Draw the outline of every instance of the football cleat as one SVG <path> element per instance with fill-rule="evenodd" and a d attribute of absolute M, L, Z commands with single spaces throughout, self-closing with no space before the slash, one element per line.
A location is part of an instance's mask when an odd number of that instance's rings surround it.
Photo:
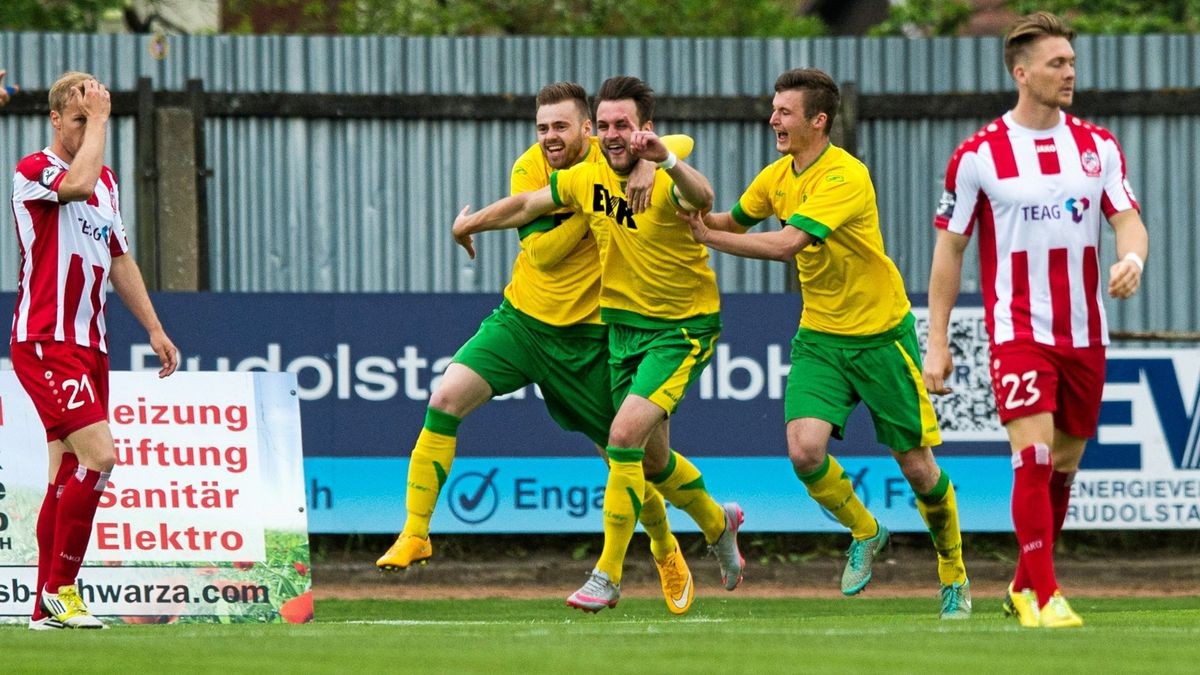
<path fill-rule="evenodd" d="M 613 583 L 608 575 L 598 569 L 594 569 L 583 586 L 570 595 L 567 600 L 567 605 L 589 613 L 595 613 L 605 608 L 615 608 L 620 598 L 620 589 L 619 584 Z"/>
<path fill-rule="evenodd" d="M 939 618 L 945 620 L 969 619 L 972 613 L 972 604 L 969 579 L 965 581 L 942 586 L 940 591 L 941 603 Z"/>
<path fill-rule="evenodd" d="M 730 502 L 723 505 L 726 523 L 725 529 L 715 543 L 709 546 L 709 551 L 717 557 L 725 589 L 731 591 L 737 588 L 743 579 L 744 559 L 740 553 L 737 540 L 739 530 L 744 521 L 744 513 L 737 503 Z"/>
<path fill-rule="evenodd" d="M 692 604 L 694 597 L 694 585 L 691 573 L 677 543 L 675 550 L 668 554 L 662 563 L 655 561 L 660 577 L 664 596 L 668 609 L 672 614 L 681 615 L 687 612 Z"/>
<path fill-rule="evenodd" d="M 103 629 L 108 628 L 105 624 L 93 616 L 80 596 L 75 585 L 60 586 L 57 593 L 52 593 L 45 589 L 41 590 L 40 601 L 44 610 L 65 629 Z"/>
<path fill-rule="evenodd" d="M 848 596 L 857 594 L 863 590 L 873 577 L 872 566 L 876 556 L 885 548 L 889 541 L 890 534 L 886 527 L 877 522 L 878 531 L 876 535 L 865 540 L 853 540 L 847 552 L 848 561 L 843 573 L 841 590 L 843 594 Z"/>
<path fill-rule="evenodd" d="M 432 555 L 432 546 L 429 539 L 407 534 L 400 534 L 387 552 L 377 560 L 376 565 L 381 571 L 397 571 L 405 569 L 415 562 L 425 563 Z"/>

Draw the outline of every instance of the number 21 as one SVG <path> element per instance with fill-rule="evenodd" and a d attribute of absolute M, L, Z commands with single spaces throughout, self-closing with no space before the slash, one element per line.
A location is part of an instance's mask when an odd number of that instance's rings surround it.
<path fill-rule="evenodd" d="M 88 377 L 85 373 L 79 380 L 65 380 L 62 387 L 70 392 L 69 399 L 66 408 L 73 410 L 81 407 L 86 403 L 79 399 L 80 392 L 85 392 L 91 402 L 95 402 L 96 398 Z"/>

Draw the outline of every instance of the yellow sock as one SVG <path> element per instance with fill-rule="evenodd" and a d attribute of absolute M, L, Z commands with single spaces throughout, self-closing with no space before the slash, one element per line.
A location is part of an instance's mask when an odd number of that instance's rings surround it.
<path fill-rule="evenodd" d="M 650 539 L 650 546 L 652 554 L 657 561 L 661 562 L 677 548 L 677 541 L 670 528 L 664 499 L 652 484 L 647 483 L 639 517 L 639 521 Z"/>
<path fill-rule="evenodd" d="M 723 509 L 708 493 L 700 472 L 688 459 L 671 449 L 667 466 L 663 471 L 649 479 L 662 495 L 674 506 L 688 513 L 704 534 L 707 543 L 714 544 L 725 530 L 725 514 Z"/>
<path fill-rule="evenodd" d="M 825 462 L 815 471 L 805 474 L 797 472 L 797 476 L 804 484 L 810 496 L 833 515 L 840 523 L 849 528 L 853 537 L 861 541 L 875 536 L 878 532 L 877 522 L 856 494 L 849 476 L 838 462 L 831 455 L 826 454 Z"/>
<path fill-rule="evenodd" d="M 424 426 L 412 451 L 408 471 L 406 494 L 406 504 L 407 516 L 403 530 L 404 534 L 428 538 L 430 523 L 440 491 L 447 478 L 455 455 L 457 427 L 462 420 L 450 414 L 428 407 Z"/>
<path fill-rule="evenodd" d="M 642 466 L 644 450 L 640 448 L 621 448 L 609 446 L 606 450 L 610 460 L 609 474 L 603 501 L 604 546 L 596 568 L 607 574 L 613 583 L 620 583 L 625 556 L 642 507 L 642 501 L 645 490 L 645 479 Z"/>
<path fill-rule="evenodd" d="M 928 494 L 918 495 L 917 507 L 930 532 L 938 558 L 938 571 L 940 582 L 944 585 L 964 582 L 967 578 L 964 562 L 962 556 L 962 541 L 958 518 L 955 492 L 947 473 L 943 470 L 936 485 Z"/>

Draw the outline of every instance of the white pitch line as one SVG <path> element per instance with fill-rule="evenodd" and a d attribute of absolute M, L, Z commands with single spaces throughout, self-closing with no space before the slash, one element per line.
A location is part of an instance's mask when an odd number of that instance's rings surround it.
<path fill-rule="evenodd" d="M 518 620 L 510 621 L 500 620 L 496 621 L 478 620 L 349 620 L 339 623 L 360 625 L 435 626 L 480 626 L 503 625 L 524 626 L 575 625 L 586 626 L 583 622 L 569 620 L 557 621 L 522 621 Z M 730 619 L 695 617 L 697 618 L 675 619 L 670 623 L 698 624 L 703 623 L 729 623 Z M 616 625 L 631 625 L 646 626 L 659 625 L 660 622 L 641 620 L 614 620 L 595 625 L 611 626 Z"/>

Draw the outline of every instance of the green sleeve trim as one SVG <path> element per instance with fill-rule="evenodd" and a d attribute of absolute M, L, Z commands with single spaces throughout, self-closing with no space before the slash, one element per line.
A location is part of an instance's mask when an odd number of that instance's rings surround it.
<path fill-rule="evenodd" d="M 812 235 L 822 241 L 826 240 L 833 230 L 822 223 L 800 214 L 795 214 L 786 220 L 788 225 L 798 228 Z"/>
<path fill-rule="evenodd" d="M 643 448 L 624 448 L 608 446 L 606 452 L 611 461 L 621 463 L 640 463 L 644 457 L 645 451 Z"/>
<path fill-rule="evenodd" d="M 669 188 L 668 193 L 671 202 L 677 207 L 682 210 L 684 209 L 677 193 L 676 187 L 674 182 L 672 182 Z"/>
<path fill-rule="evenodd" d="M 809 485 L 816 483 L 824 477 L 828 472 L 830 468 L 830 456 L 826 454 L 824 461 L 820 467 L 814 471 L 809 473 L 803 473 L 795 471 L 796 475 L 804 484 Z"/>
<path fill-rule="evenodd" d="M 549 180 L 549 185 L 551 192 L 552 199 L 557 206 L 564 206 L 559 193 L 558 184 L 558 172 L 556 171 L 551 173 Z"/>
<path fill-rule="evenodd" d="M 424 428 L 433 433 L 451 437 L 455 437 L 462 419 L 449 413 L 428 407 L 424 424 Z"/>
<path fill-rule="evenodd" d="M 670 477 L 675 470 L 677 462 L 677 453 L 672 449 L 669 454 L 668 462 L 664 470 L 657 474 L 648 478 L 652 484 L 660 484 Z"/>
<path fill-rule="evenodd" d="M 944 468 L 941 472 L 939 479 L 935 486 L 927 493 L 918 495 L 922 502 L 930 505 L 939 503 L 944 500 L 950 485 L 950 479 Z"/>
<path fill-rule="evenodd" d="M 519 239 L 523 240 L 531 234 L 550 231 L 558 225 L 557 219 L 552 214 L 539 217 L 527 224 L 518 228 Z"/>
<path fill-rule="evenodd" d="M 732 208 L 730 212 L 732 217 L 738 224 L 747 229 L 754 227 L 764 219 L 755 218 L 746 213 L 742 207 L 739 200 Z"/>

